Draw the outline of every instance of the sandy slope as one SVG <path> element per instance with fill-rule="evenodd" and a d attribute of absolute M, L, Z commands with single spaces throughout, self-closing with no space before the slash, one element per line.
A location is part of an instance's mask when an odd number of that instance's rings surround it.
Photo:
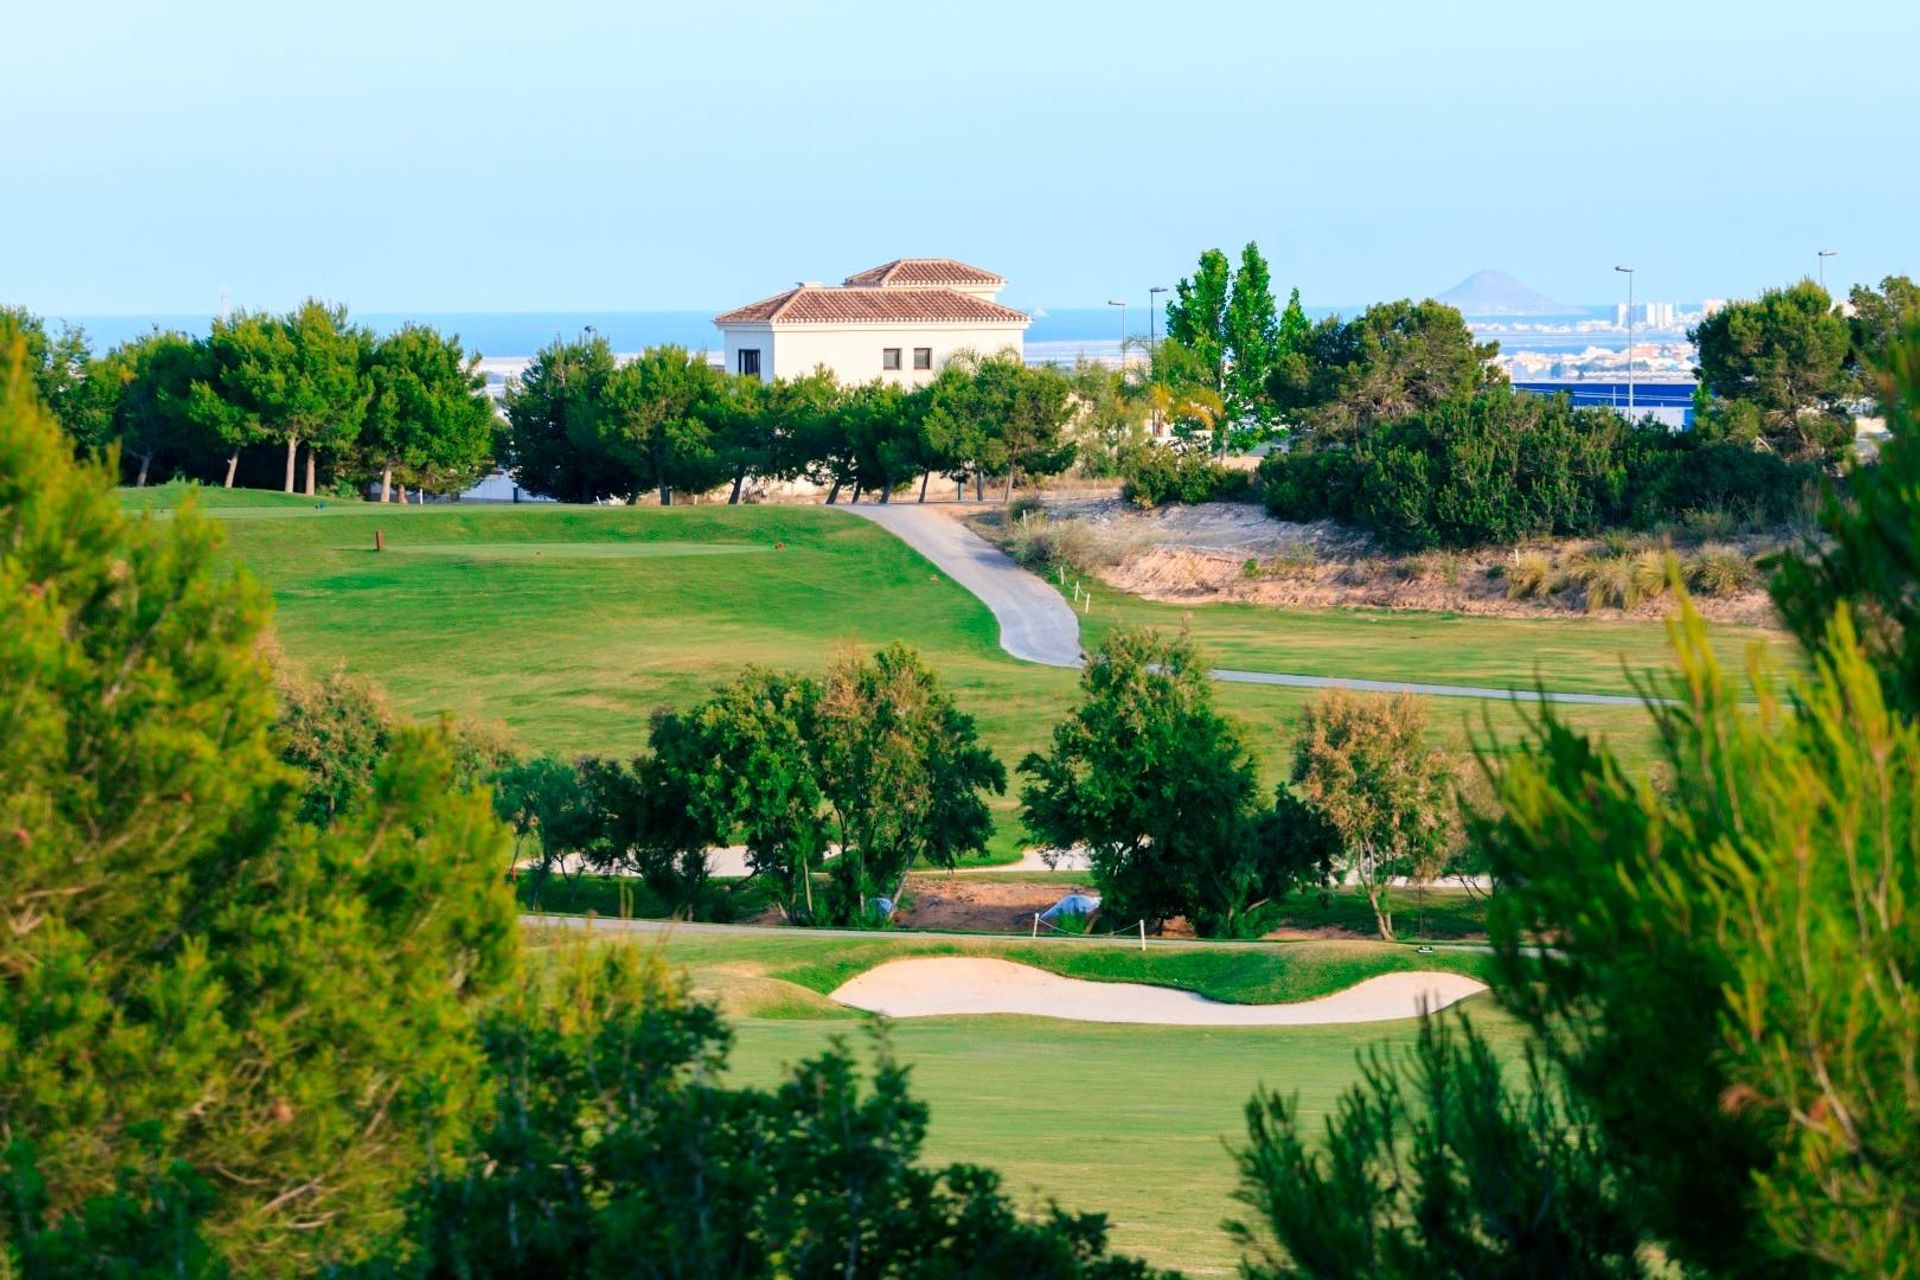
<path fill-rule="evenodd" d="M 896 1017 L 978 1014 L 1016 1014 L 1095 1022 L 1223 1026 L 1279 1026 L 1382 1021 L 1415 1017 L 1423 1007 L 1441 1008 L 1485 990 L 1485 985 L 1464 976 L 1439 972 L 1402 973 L 1377 976 L 1326 998 L 1287 1004 L 1243 1005 L 1220 1003 L 1188 992 L 1140 984 L 1085 981 L 1063 977 L 1030 966 L 989 958 L 928 957 L 896 960 L 867 971 L 833 991 L 832 998 L 844 1005 Z"/>

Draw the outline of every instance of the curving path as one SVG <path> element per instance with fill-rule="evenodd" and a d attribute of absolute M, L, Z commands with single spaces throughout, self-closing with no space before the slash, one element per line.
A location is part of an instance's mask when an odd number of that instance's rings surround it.
<path fill-rule="evenodd" d="M 1057 591 L 957 520 L 915 504 L 859 504 L 840 508 L 878 524 L 920 553 L 986 604 L 1000 623 L 1002 647 L 1012 656 L 1029 662 L 1058 667 L 1079 667 L 1083 663 L 1078 619 Z"/>
<path fill-rule="evenodd" d="M 1049 666 L 1078 667 L 1084 663 L 1077 615 L 1057 591 L 955 519 L 917 503 L 848 505 L 838 508 L 881 525 L 982 600 L 1000 623 L 1002 648 L 1016 658 Z M 1219 681 L 1303 688 L 1340 688 L 1358 691 L 1519 702 L 1638 707 L 1646 704 L 1636 695 L 1569 692 L 1220 669 L 1208 673 Z"/>
<path fill-rule="evenodd" d="M 888 961 L 849 980 L 830 995 L 839 1004 L 893 1017 L 1011 1014 L 1091 1022 L 1194 1026 L 1295 1026 L 1399 1020 L 1438 1010 L 1487 989 L 1483 983 L 1461 975 L 1434 970 L 1379 975 L 1323 998 L 1276 1004 L 1234 1004 L 1212 1000 L 1192 992 L 1144 984 L 1073 979 L 1027 965 L 997 959 L 960 957 L 924 957 Z"/>

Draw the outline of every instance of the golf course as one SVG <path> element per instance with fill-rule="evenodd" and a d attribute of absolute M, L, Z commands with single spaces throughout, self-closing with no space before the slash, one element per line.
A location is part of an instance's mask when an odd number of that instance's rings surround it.
<path fill-rule="evenodd" d="M 1020 662 L 1001 651 L 995 618 L 981 602 L 881 527 L 820 506 L 567 507 L 548 505 L 397 507 L 215 490 L 196 497 L 223 525 L 232 562 L 272 592 L 277 640 L 289 661 L 315 672 L 338 666 L 381 683 L 403 712 L 500 723 L 522 749 L 627 756 L 642 750 L 656 708 L 687 708 L 748 665 L 821 671 L 838 652 L 903 641 L 919 651 L 1008 768 L 1040 746 L 1077 697 L 1075 671 Z M 1356 1055 L 1410 1043 L 1417 1028 L 1410 1018 L 1294 1026 L 1172 1025 L 989 1013 L 898 1017 L 882 1033 L 933 1110 L 929 1157 L 993 1164 L 1023 1200 L 1110 1213 L 1116 1247 L 1198 1274 L 1231 1274 L 1237 1254 L 1219 1224 L 1234 1213 L 1232 1145 L 1244 1134 L 1243 1105 L 1259 1085 L 1299 1094 L 1308 1115 L 1326 1114 L 1356 1075 Z M 949 957 L 1015 965 L 1062 979 L 1145 984 L 1243 1007 L 1325 999 L 1371 980 L 1417 972 L 1480 979 L 1489 960 L 1476 949 L 1325 939 L 1259 944 L 1133 943 L 694 927 L 646 930 L 599 921 L 593 945 L 657 947 L 734 1025 L 730 1072 L 759 1085 L 838 1038 L 871 1047 L 873 1020 L 833 993 L 893 960 Z M 1177 609 L 1104 591 L 1081 621 L 1087 645 L 1116 625 L 1184 626 L 1221 665 L 1271 672 L 1619 694 L 1662 661 L 1667 635 L 1659 622 L 1498 619 L 1356 611 L 1288 612 L 1226 604 Z M 1279 781 L 1306 690 L 1221 683 L 1218 703 L 1245 724 L 1268 783 Z M 1539 710 L 1493 700 L 1434 699 L 1430 731 L 1451 748 L 1501 750 Z M 1642 759 L 1652 739 L 1643 708 L 1568 704 L 1555 713 Z M 1025 845 L 1012 795 L 998 800 L 990 861 L 1013 862 Z M 1508 1051 L 1519 1034 L 1485 996 L 1469 995 L 1457 1007 Z M 1714 631 L 1716 650 L 1734 666 L 1771 633 L 1728 627 Z M 123 491 L 123 500 L 166 520 L 185 490 Z M 536 952 L 584 931 L 578 917 L 527 931 Z"/>
<path fill-rule="evenodd" d="M 1405 1047 L 1416 1035 L 1413 1021 L 1282 1027 L 1170 1026 L 1086 1023 L 1027 1016 L 904 1017 L 888 1024 L 885 1039 L 899 1059 L 912 1064 L 914 1089 L 932 1108 L 928 1158 L 991 1163 L 1021 1199 L 1103 1210 L 1112 1217 L 1117 1247 L 1199 1275 L 1232 1275 L 1236 1253 L 1218 1224 L 1233 1213 L 1234 1170 L 1226 1145 L 1244 1139 L 1243 1105 L 1257 1086 L 1297 1093 L 1316 1123 L 1354 1078 L 1356 1053 Z M 1484 975 L 1488 957 L 1466 950 L 1417 955 L 1411 947 L 1365 942 L 1298 943 L 1285 946 L 1130 945 L 1069 940 L 1054 943 L 889 936 L 868 938 L 707 928 L 628 932 L 607 921 L 592 933 L 602 944 L 659 947 L 670 964 L 684 968 L 696 992 L 717 998 L 737 1031 L 730 1071 L 744 1083 L 772 1084 L 786 1065 L 823 1049 L 836 1037 L 871 1049 L 869 1021 L 830 997 L 846 983 L 898 959 L 951 956 L 1000 959 L 1094 981 L 1156 984 L 1229 1002 L 1267 1004 L 1315 999 L 1383 974 L 1429 971 Z M 1518 1032 L 1483 995 L 1458 1006 L 1502 1048 L 1517 1048 Z M 560 946 L 578 933 L 535 930 L 532 946 Z"/>

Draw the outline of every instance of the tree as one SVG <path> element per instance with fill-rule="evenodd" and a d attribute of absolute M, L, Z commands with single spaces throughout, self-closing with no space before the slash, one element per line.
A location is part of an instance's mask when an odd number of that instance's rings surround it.
<path fill-rule="evenodd" d="M 231 488 L 241 449 L 253 444 L 278 439 L 286 446 L 284 492 L 294 493 L 299 445 L 308 444 L 305 492 L 315 493 L 317 456 L 339 457 L 355 443 L 365 414 L 370 389 L 363 371 L 363 353 L 371 337 L 348 323 L 346 309 L 310 299 L 285 318 L 246 312 L 214 323 L 207 343 L 204 376 L 195 382 L 189 404 L 194 420 L 223 441 L 230 451 L 226 483 Z"/>
<path fill-rule="evenodd" d="M 1073 417 L 1069 428 L 1081 474 L 1096 477 L 1110 477 L 1118 474 L 1122 452 L 1143 446 L 1149 441 L 1149 419 L 1152 409 L 1125 371 L 1083 358 L 1077 361 L 1070 375 Z"/>
<path fill-rule="evenodd" d="M 1070 382 L 1052 366 L 1030 367 L 1009 351 L 984 358 L 964 354 L 956 356 L 930 390 L 927 412 L 930 450 L 978 476 L 996 471 L 1005 474 L 1003 501 L 1009 501 L 1019 475 L 1055 475 L 1073 464 L 1074 446 L 1065 433 L 1072 416 Z"/>
<path fill-rule="evenodd" d="M 675 489 L 702 492 L 715 486 L 727 474 L 725 461 L 715 455 L 712 422 L 722 414 L 725 375 L 708 364 L 703 355 L 672 346 L 650 348 L 612 372 L 603 385 L 604 407 L 596 419 L 605 453 L 621 461 L 636 483 L 631 498 L 637 500 L 642 489 L 654 488 L 662 506 L 670 505 Z"/>
<path fill-rule="evenodd" d="M 1166 340 L 1185 348 L 1194 358 L 1205 384 L 1218 394 L 1225 393 L 1227 366 L 1231 353 L 1228 343 L 1227 320 L 1232 288 L 1232 270 L 1227 256 L 1217 248 L 1203 251 L 1194 275 L 1180 279 L 1166 308 Z"/>
<path fill-rule="evenodd" d="M 1882 372 L 1904 331 L 1920 325 L 1920 286 L 1907 276 L 1890 276 L 1883 279 L 1878 290 L 1858 284 L 1849 293 L 1849 324 L 1851 349 L 1848 361 L 1849 372 L 1856 381 L 1859 393 L 1871 399 L 1879 389 Z"/>
<path fill-rule="evenodd" d="M 821 793 L 840 854 L 826 866 L 835 893 L 829 907 L 842 923 L 863 920 L 871 898 L 897 899 L 904 875 L 916 861 L 951 870 L 963 854 L 984 850 L 993 825 L 981 793 L 1004 793 L 1005 768 L 978 740 L 973 719 L 957 709 L 935 675 L 910 648 L 896 643 L 868 659 L 844 657 L 831 666 L 821 688 L 811 743 Z"/>
<path fill-rule="evenodd" d="M 1487 1266 L 1449 1270 L 1460 1223 L 1489 1224 L 1542 1152 L 1586 1149 L 1548 1225 L 1564 1229 L 1569 1205 L 1605 1206 L 1631 1240 L 1610 1229 L 1590 1252 L 1605 1274 L 1672 1273 L 1776 1279 L 1890 1275 L 1920 1250 L 1920 1138 L 1912 1065 L 1920 1055 L 1920 1013 L 1910 996 L 1920 965 L 1920 937 L 1907 914 L 1920 886 L 1912 844 L 1920 823 L 1920 724 L 1916 724 L 1911 631 L 1879 616 L 1910 588 L 1911 530 L 1920 523 L 1920 331 L 1895 342 L 1881 389 L 1891 436 L 1878 467 L 1856 472 L 1858 505 L 1834 500 L 1822 518 L 1834 542 L 1787 555 L 1778 580 L 1781 609 L 1807 647 L 1805 672 L 1783 698 L 1764 654 L 1754 653 L 1745 683 L 1729 678 L 1685 598 L 1673 673 L 1647 690 L 1658 737 L 1659 786 L 1548 706 L 1519 751 L 1483 759 L 1493 799 L 1472 817 L 1472 835 L 1501 887 L 1489 911 L 1496 998 L 1521 1021 L 1564 1085 L 1563 1114 L 1529 1125 L 1540 1137 L 1420 1148 L 1418 1179 L 1447 1196 L 1402 1239 L 1409 1251 L 1398 1269 L 1372 1267 L 1363 1248 L 1342 1261 L 1326 1251 L 1399 1210 L 1404 1187 L 1361 1175 L 1382 1147 L 1359 1122 L 1333 1125 L 1324 1167 L 1297 1160 L 1297 1119 L 1257 1128 L 1245 1167 L 1273 1168 L 1248 1187 L 1274 1196 L 1264 1221 L 1292 1272 L 1326 1276 L 1542 1274 L 1525 1265 L 1544 1233 L 1481 1235 Z M 1484 1091 L 1449 1054 L 1420 1066 L 1456 1108 Z M 1394 1082 L 1376 1077 L 1357 1088 L 1342 1115 L 1392 1113 Z M 1291 1206 L 1315 1204 L 1312 1221 Z"/>
<path fill-rule="evenodd" d="M 271 681 L 259 649 L 267 596 L 222 555 L 219 528 L 189 506 L 165 522 L 123 515 L 104 466 L 80 463 L 35 397 L 18 340 L 0 359 L 0 671 L 0 1018 L 0 1118 L 9 1142 L 0 1194 L 0 1266 L 35 1274 L 44 1247 L 92 1258 L 135 1237 L 166 1248 L 168 1274 L 211 1273 L 216 1263 L 249 1275 L 290 1276 L 360 1255 L 396 1224 L 396 1196 L 459 1141 L 481 1083 L 471 1017 L 511 967 L 515 926 L 495 861 L 502 837 L 484 795 L 456 784 L 450 750 L 435 732 L 399 734 L 358 814 L 321 832 L 295 818 L 295 777 L 273 757 Z"/>
<path fill-rule="evenodd" d="M 1253 241 L 1244 247 L 1237 272 L 1231 269 L 1225 254 L 1214 248 L 1203 253 L 1194 277 L 1179 280 L 1167 309 L 1167 341 L 1174 349 L 1155 379 L 1166 380 L 1173 398 L 1191 395 L 1190 388 L 1199 388 L 1220 404 L 1212 442 L 1224 460 L 1228 447 L 1245 449 L 1270 438 L 1275 406 L 1267 386 L 1272 371 L 1299 340 L 1305 319 L 1294 291 L 1283 327 L 1276 310 L 1269 268 Z"/>
<path fill-rule="evenodd" d="M 736 839 L 745 846 L 749 869 L 770 886 L 773 898 L 787 919 L 810 924 L 815 916 L 812 880 L 827 852 L 827 832 L 820 812 L 823 791 L 812 753 L 820 692 L 817 682 L 798 675 L 750 668 L 692 711 L 659 716 L 653 727 L 654 766 L 662 788 L 677 800 L 689 823 L 712 832 L 711 844 Z"/>
<path fill-rule="evenodd" d="M 203 362 L 189 390 L 187 412 L 197 428 L 222 445 L 228 454 L 223 487 L 233 487 L 242 450 L 269 439 L 269 400 L 280 369 L 291 361 L 291 340 L 283 327 L 268 314 L 242 311 L 230 317 L 215 319 L 203 345 Z M 289 448 L 286 489 L 292 489 L 293 455 Z"/>
<path fill-rule="evenodd" d="M 1258 434 L 1272 418 L 1272 407 L 1264 385 L 1280 349 L 1281 335 L 1269 269 L 1256 244 L 1249 242 L 1244 248 L 1224 317 L 1224 337 L 1230 360 L 1222 383 L 1222 396 L 1230 423 L 1243 434 Z"/>
<path fill-rule="evenodd" d="M 179 462 L 201 454 L 204 438 L 195 425 L 190 405 L 193 385 L 202 375 L 201 346 L 183 334 L 158 331 L 122 345 L 98 362 L 98 376 L 114 385 L 110 435 L 121 446 L 123 460 L 136 462 L 135 485 L 146 486 L 156 461 L 164 456 Z"/>
<path fill-rule="evenodd" d="M 0 307 L 0 350 L 6 350 L 16 339 L 24 344 L 25 358 L 39 399 L 49 408 L 79 454 L 103 449 L 110 440 L 108 428 L 116 385 L 112 379 L 100 379 L 85 330 L 74 325 L 63 325 L 58 333 L 50 333 L 43 319 L 21 307 Z"/>
<path fill-rule="evenodd" d="M 358 451 L 380 480 L 380 502 L 388 502 L 397 468 L 402 478 L 401 501 L 408 480 L 437 491 L 463 490 L 483 473 L 492 455 L 495 416 L 478 368 L 479 356 L 466 354 L 457 337 L 447 339 L 430 327 L 409 324 L 373 343 L 367 364 L 371 392 Z"/>
<path fill-rule="evenodd" d="M 1453 770 L 1443 754 L 1425 746 L 1426 717 L 1423 704 L 1410 694 L 1365 698 L 1332 688 L 1306 707 L 1295 745 L 1292 780 L 1301 797 L 1314 806 L 1339 835 L 1342 870 L 1361 883 L 1383 939 L 1393 940 L 1391 881 L 1399 876 L 1429 883 L 1440 873 L 1451 850 L 1456 827 Z"/>
<path fill-rule="evenodd" d="M 1468 1025 L 1457 1029 L 1439 1017 L 1427 1017 L 1410 1057 L 1396 1062 L 1374 1052 L 1360 1059 L 1361 1081 L 1342 1096 L 1323 1133 L 1308 1123 L 1296 1100 L 1262 1089 L 1247 1107 L 1249 1145 L 1235 1153 L 1241 1177 L 1236 1199 L 1258 1216 L 1254 1222 L 1232 1221 L 1229 1230 L 1252 1257 L 1241 1265 L 1248 1280 L 1313 1277 L 1317 1280 L 1525 1280 L 1548 1276 L 1577 1280 L 1622 1280 L 1653 1275 L 1619 1183 L 1585 1124 L 1585 1111 L 1530 1046 L 1517 1084 L 1490 1044 Z"/>
<path fill-rule="evenodd" d="M 516 483 L 531 492 L 565 502 L 593 502 L 613 494 L 626 497 L 641 487 L 628 461 L 614 458 L 603 441 L 600 423 L 608 385 L 615 372 L 615 359 L 604 335 L 570 341 L 558 339 L 537 353 L 523 374 L 508 383 L 505 399 L 506 425 L 495 451 L 505 460 Z"/>
<path fill-rule="evenodd" d="M 968 1165 L 930 1167 L 920 1160 L 929 1111 L 908 1092 L 908 1075 L 880 1038 L 869 1077 L 842 1042 L 798 1064 L 765 1090 L 723 1085 L 731 1035 L 714 1011 L 669 978 L 662 960 L 636 947 L 575 948 L 562 952 L 550 977 L 529 976 L 488 1016 L 483 1032 L 496 1098 L 460 1161 L 434 1168 L 409 1198 L 407 1242 L 356 1273 L 357 1280 L 606 1280 L 638 1274 L 705 1280 L 871 1280 L 907 1276 L 962 1280 L 1018 1275 L 1043 1280 L 1149 1280 L 1156 1274 L 1137 1261 L 1107 1253 L 1105 1219 L 1048 1208 L 1038 1214 L 1018 1213 L 991 1171 Z"/>
<path fill-rule="evenodd" d="M 1838 313 L 1824 288 L 1805 280 L 1786 289 L 1768 289 L 1757 302 L 1733 302 L 1689 331 L 1701 361 L 1694 372 L 1710 395 L 1724 401 L 1752 403 L 1760 414 L 1761 437 L 1769 447 L 1790 459 L 1829 461 L 1851 440 L 1850 420 L 1843 403 L 1854 386 L 1846 370 L 1853 339 L 1846 318 Z"/>
<path fill-rule="evenodd" d="M 1190 638 L 1165 638 L 1145 629 L 1111 631 L 1081 677 L 1082 704 L 1055 728 L 1048 750 L 1023 759 L 1022 818 L 1033 837 L 1051 849 L 1086 848 L 1106 913 L 1119 919 L 1142 918 L 1157 932 L 1173 917 L 1185 916 L 1197 931 L 1232 935 L 1257 932 L 1258 908 L 1290 891 L 1316 855 L 1309 842 L 1295 841 L 1291 823 L 1260 811 L 1254 763 L 1237 729 L 1212 708 L 1212 682 Z"/>
<path fill-rule="evenodd" d="M 1349 322 L 1335 315 L 1320 322 L 1277 361 L 1268 379 L 1268 390 L 1282 414 L 1308 428 L 1306 443 L 1309 447 L 1342 442 L 1364 435 L 1379 424 L 1502 384 L 1506 378 L 1491 362 L 1498 350 L 1498 343 L 1478 344 L 1458 310 L 1432 300 L 1417 303 L 1403 300 L 1373 305 Z M 1303 316 L 1294 317 L 1289 307 L 1289 325 L 1296 333 Z"/>

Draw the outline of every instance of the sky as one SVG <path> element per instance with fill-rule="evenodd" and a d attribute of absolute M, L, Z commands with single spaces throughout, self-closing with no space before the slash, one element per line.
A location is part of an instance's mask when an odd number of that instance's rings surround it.
<path fill-rule="evenodd" d="M 1605 303 L 1621 291 L 1614 264 L 1635 266 L 1640 300 L 1740 296 L 1815 273 L 1817 250 L 1830 248 L 1829 284 L 1920 273 L 1920 166 L 1914 165 L 1920 2 L 1899 0 L 1820 5 L 1753 0 L 1570 3 L 1443 0 L 864 3 L 799 0 L 662 5 L 650 0 L 89 3 L 7 0 L 0 40 L 0 300 L 51 315 L 212 313 L 220 304 L 281 309 L 314 294 L 369 312 L 721 309 L 900 256 L 956 256 L 1007 276 L 1005 301 L 1030 308 L 1094 306 L 1186 275 L 1201 249 L 1259 242 L 1281 290 L 1296 284 L 1310 307 L 1440 293 L 1477 268 L 1499 268 L 1568 303 Z"/>

